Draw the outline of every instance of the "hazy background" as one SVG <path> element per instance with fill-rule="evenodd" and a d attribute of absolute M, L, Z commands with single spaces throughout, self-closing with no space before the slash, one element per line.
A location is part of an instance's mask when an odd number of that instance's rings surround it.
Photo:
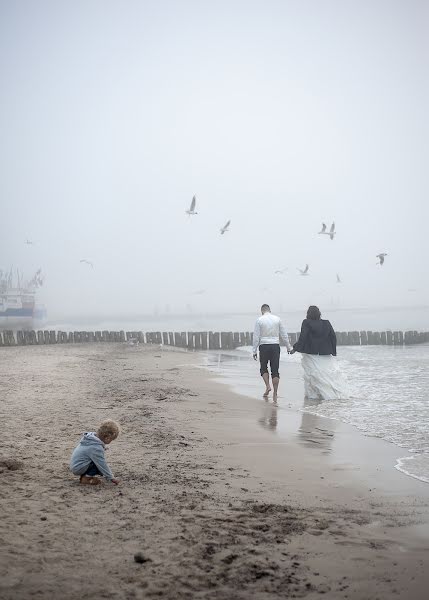
<path fill-rule="evenodd" d="M 46 276 L 40 296 L 51 317 L 226 311 L 253 311 L 263 302 L 270 302 L 274 310 L 294 310 L 311 303 L 337 308 L 429 305 L 428 254 L 428 197 L 429 15 L 427 2 L 386 0 L 276 1 L 75 1 L 0 1 L 0 268 L 18 267 L 30 275 L 41 266 Z M 334 219 L 339 231 L 335 240 L 316 235 L 323 220 L 329 225 Z M 184 213 L 196 193 L 199 215 L 190 218 Z M 378 252 L 389 252 L 384 267 L 375 265 Z M 310 264 L 310 277 L 300 277 L 295 268 Z M 231 218 L 231 230 L 221 237 L 218 229 Z M 290 267 L 285 276 L 275 276 L 273 270 Z M 78 261 L 83 257 L 94 262 L 94 270 Z"/>

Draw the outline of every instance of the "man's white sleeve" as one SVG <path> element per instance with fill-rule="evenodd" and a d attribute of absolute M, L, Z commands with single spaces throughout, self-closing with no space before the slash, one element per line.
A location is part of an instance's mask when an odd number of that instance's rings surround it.
<path fill-rule="evenodd" d="M 280 328 L 279 326 L 280 332 L 280 336 L 283 341 L 284 341 L 288 351 L 289 351 L 293 348 L 292 347 L 290 343 L 288 335 L 282 322 L 280 320 Z"/>
<path fill-rule="evenodd" d="M 259 319 L 258 319 L 255 324 L 254 332 L 253 337 L 253 353 L 254 355 L 257 351 L 259 346 L 260 338 L 260 326 Z"/>

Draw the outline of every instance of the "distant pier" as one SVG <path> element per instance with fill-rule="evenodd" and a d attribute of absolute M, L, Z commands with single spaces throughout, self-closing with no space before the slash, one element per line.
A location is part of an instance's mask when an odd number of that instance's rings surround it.
<path fill-rule="evenodd" d="M 253 342 L 253 332 L 148 332 L 136 331 L 78 331 L 68 332 L 51 330 L 25 331 L 0 331 L 0 346 L 13 346 L 59 344 L 94 343 L 122 343 L 159 344 L 193 350 L 230 350 L 244 346 L 251 346 Z M 352 331 L 350 332 L 336 332 L 338 346 L 359 346 L 376 345 L 399 346 L 420 344 L 429 342 L 429 332 L 409 331 L 384 331 L 380 332 L 366 331 Z M 294 344 L 299 338 L 300 333 L 289 333 L 290 344 Z"/>

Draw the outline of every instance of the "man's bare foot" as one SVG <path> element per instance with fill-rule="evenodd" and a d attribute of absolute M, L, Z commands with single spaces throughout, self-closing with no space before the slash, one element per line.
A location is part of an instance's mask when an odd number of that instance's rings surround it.
<path fill-rule="evenodd" d="M 101 484 L 103 480 L 99 479 L 101 478 L 82 475 L 80 477 L 80 484 L 95 485 Z"/>
<path fill-rule="evenodd" d="M 277 403 L 277 394 L 275 391 L 273 394 L 273 403 Z"/>
<path fill-rule="evenodd" d="M 271 389 L 272 388 L 268 387 L 263 395 L 263 397 L 267 397 L 271 391 Z"/>

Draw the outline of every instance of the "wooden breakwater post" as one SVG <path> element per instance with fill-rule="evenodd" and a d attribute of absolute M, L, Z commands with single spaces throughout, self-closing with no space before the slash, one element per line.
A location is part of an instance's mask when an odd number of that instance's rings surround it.
<path fill-rule="evenodd" d="M 13 330 L 7 330 L 3 332 L 3 342 L 4 346 L 12 346 L 16 345 L 16 341 Z"/>
<path fill-rule="evenodd" d="M 393 334 L 393 345 L 403 345 L 403 333 L 398 331 L 394 331 Z"/>
<path fill-rule="evenodd" d="M 188 350 L 193 350 L 194 348 L 194 333 L 192 332 L 187 332 L 186 337 L 187 341 L 186 346 Z"/>
<path fill-rule="evenodd" d="M 219 350 L 221 346 L 220 345 L 220 334 L 217 332 L 210 332 L 209 335 L 209 349 Z"/>
<path fill-rule="evenodd" d="M 380 345 L 381 341 L 381 337 L 379 332 L 374 332 L 373 337 L 373 344 L 376 345 Z"/>
<path fill-rule="evenodd" d="M 336 332 L 337 341 L 337 345 L 341 346 L 343 345 L 347 345 L 348 343 L 348 333 L 346 332 Z M 299 334 L 297 334 L 297 340 L 299 340 Z"/>
<path fill-rule="evenodd" d="M 202 346 L 201 337 L 201 333 L 199 332 L 195 332 L 194 335 L 194 349 L 197 350 L 201 350 Z"/>
<path fill-rule="evenodd" d="M 233 347 L 236 348 L 240 346 L 240 335 L 238 332 L 234 332 L 233 335 Z"/>

